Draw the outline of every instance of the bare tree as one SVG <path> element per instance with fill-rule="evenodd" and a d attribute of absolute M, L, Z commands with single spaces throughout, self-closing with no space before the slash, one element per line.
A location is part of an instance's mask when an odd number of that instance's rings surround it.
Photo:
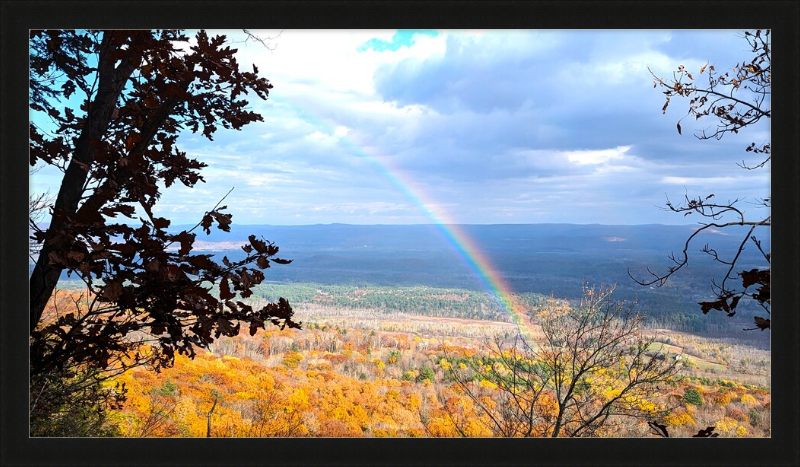
<path fill-rule="evenodd" d="M 635 308 L 610 299 L 613 288 L 594 289 L 584 286 L 583 295 L 578 306 L 550 304 L 533 317 L 540 323 L 542 338 L 531 343 L 519 334 L 510 344 L 497 337 L 493 342 L 491 356 L 482 360 L 472 359 L 466 369 L 453 365 L 450 370 L 452 377 L 485 416 L 484 421 L 495 435 L 505 437 L 591 437 L 621 427 L 626 420 L 656 419 L 666 411 L 651 400 L 658 394 L 657 385 L 668 381 L 677 372 L 676 360 L 666 358 L 652 347 L 652 339 L 641 337 L 640 330 L 642 318 Z"/>
<path fill-rule="evenodd" d="M 758 199 L 753 206 L 762 210 L 746 212 L 741 206 L 741 199 L 723 202 L 716 201 L 713 193 L 693 198 L 686 195 L 683 203 L 677 205 L 667 200 L 665 209 L 686 216 L 693 214 L 700 215 L 699 228 L 686 239 L 682 253 L 669 255 L 674 264 L 662 273 L 648 269 L 649 277 L 641 279 L 628 272 L 632 279 L 641 285 L 664 285 L 673 274 L 688 266 L 690 244 L 703 232 L 710 229 L 725 229 L 729 231 L 743 227 L 743 232 L 731 232 L 742 236 L 737 249 L 730 252 L 721 252 L 706 244 L 699 250 L 727 268 L 722 279 L 712 279 L 713 300 L 700 302 L 702 312 L 707 313 L 713 309 L 726 312 L 730 316 L 734 316 L 740 300 L 746 297 L 751 299 L 770 316 L 770 253 L 759 239 L 757 229 L 771 227 L 770 198 Z M 764 119 L 771 119 L 771 67 L 770 30 L 745 31 L 743 37 L 750 47 L 753 57 L 735 65 L 730 71 L 718 73 L 713 65 L 705 64 L 699 71 L 700 75 L 707 73 L 708 84 L 700 85 L 692 74 L 681 64 L 670 80 L 654 75 L 654 87 L 660 87 L 667 98 L 661 113 L 665 113 L 672 97 L 689 98 L 689 108 L 684 118 L 694 116 L 696 120 L 707 117 L 717 118 L 717 125 L 694 135 L 701 140 L 720 139 L 727 134 L 735 133 Z M 749 164 L 743 161 L 737 165 L 747 171 L 767 168 L 771 157 L 770 141 L 759 142 L 752 142 L 744 151 L 758 156 L 757 163 Z M 748 245 L 755 247 L 765 262 L 764 267 L 741 270 L 742 254 Z M 756 315 L 754 329 L 770 329 L 770 319 Z M 680 120 L 676 130 L 681 134 Z"/>

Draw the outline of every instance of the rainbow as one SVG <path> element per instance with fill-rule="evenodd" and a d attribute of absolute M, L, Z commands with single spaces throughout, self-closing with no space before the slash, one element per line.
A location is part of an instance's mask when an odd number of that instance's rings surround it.
<path fill-rule="evenodd" d="M 502 308 L 511 318 L 520 331 L 527 334 L 529 330 L 525 316 L 525 308 L 516 298 L 512 290 L 490 259 L 460 225 L 456 224 L 431 196 L 409 175 L 386 159 L 382 160 L 370 146 L 357 144 L 353 137 L 339 136 L 339 143 L 352 153 L 368 163 L 373 169 L 402 193 L 429 218 L 444 240 L 480 282 L 482 286 L 491 294 Z M 336 122 L 327 123 L 318 117 L 300 109 L 283 99 L 279 99 L 280 103 L 301 114 L 306 121 L 328 134 L 335 134 Z"/>

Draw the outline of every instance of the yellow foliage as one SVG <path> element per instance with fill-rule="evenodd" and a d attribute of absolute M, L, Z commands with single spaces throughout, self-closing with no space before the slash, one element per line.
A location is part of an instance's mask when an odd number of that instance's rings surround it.
<path fill-rule="evenodd" d="M 736 436 L 739 437 L 743 437 L 747 436 L 747 429 L 743 426 L 738 426 L 738 428 L 736 430 Z"/>
<path fill-rule="evenodd" d="M 305 391 L 301 388 L 297 388 L 289 395 L 288 400 L 288 406 L 292 409 L 298 411 L 302 411 L 307 409 L 309 404 L 308 397 Z"/>
<path fill-rule="evenodd" d="M 669 415 L 664 418 L 664 422 L 668 425 L 672 426 L 695 425 L 696 423 L 690 414 L 686 412 L 682 412 L 680 413 L 674 413 Z"/>
<path fill-rule="evenodd" d="M 422 399 L 418 393 L 413 393 L 409 395 L 408 400 L 408 406 L 412 409 L 416 409 L 420 407 L 422 403 Z"/>
<path fill-rule="evenodd" d="M 285 356 L 282 362 L 285 366 L 291 369 L 297 368 L 300 361 L 304 360 L 305 357 L 299 352 L 288 352 Z"/>
<path fill-rule="evenodd" d="M 716 430 L 720 433 L 724 435 L 730 435 L 733 431 L 738 425 L 737 421 L 729 417 L 725 417 L 716 423 Z"/>
<path fill-rule="evenodd" d="M 256 377 L 258 384 L 258 388 L 265 390 L 270 390 L 275 387 L 275 382 L 274 378 L 265 372 L 260 372 Z"/>
<path fill-rule="evenodd" d="M 497 385 L 487 380 L 481 380 L 480 382 L 480 386 L 484 388 L 492 389 L 496 389 L 498 388 Z"/>
<path fill-rule="evenodd" d="M 602 396 L 603 394 L 604 401 L 608 401 L 620 395 L 622 391 L 609 386 L 610 387 L 607 387 L 605 391 L 604 390 Z"/>
<path fill-rule="evenodd" d="M 510 371 L 507 367 L 500 362 L 495 362 L 492 368 L 493 368 L 494 372 L 498 374 L 499 375 L 504 376 L 511 372 Z"/>
<path fill-rule="evenodd" d="M 394 378 L 388 378 L 384 380 L 383 379 L 383 384 L 388 387 L 401 387 L 403 382 Z"/>
<path fill-rule="evenodd" d="M 234 393 L 234 396 L 242 400 L 250 400 L 254 398 L 255 397 L 252 393 L 243 391 L 239 391 L 239 392 Z"/>
<path fill-rule="evenodd" d="M 536 403 L 536 409 L 539 414 L 546 418 L 551 418 L 555 417 L 558 413 L 559 408 L 558 403 L 556 399 L 552 394 L 548 393 L 543 393 L 539 398 Z"/>
<path fill-rule="evenodd" d="M 740 399 L 742 403 L 748 406 L 751 406 L 758 405 L 757 401 L 752 395 L 748 394 L 744 394 Z"/>
<path fill-rule="evenodd" d="M 658 407 L 652 402 L 643 398 L 639 397 L 634 397 L 629 400 L 631 405 L 635 406 L 639 409 L 650 414 L 654 414 L 658 411 Z"/>
<path fill-rule="evenodd" d="M 468 418 L 463 429 L 464 433 L 467 437 L 489 437 L 493 434 L 489 431 L 485 425 L 475 418 Z"/>
<path fill-rule="evenodd" d="M 439 417 L 433 417 L 429 419 L 426 428 L 432 437 L 453 437 L 458 436 L 458 433 L 450 418 L 446 416 Z"/>
<path fill-rule="evenodd" d="M 731 398 L 730 394 L 726 393 L 718 393 L 718 394 L 714 396 L 714 402 L 718 405 L 723 406 L 727 405 L 731 402 Z"/>

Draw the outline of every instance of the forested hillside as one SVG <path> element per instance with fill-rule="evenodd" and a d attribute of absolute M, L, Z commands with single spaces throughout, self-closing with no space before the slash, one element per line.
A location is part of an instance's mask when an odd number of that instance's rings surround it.
<path fill-rule="evenodd" d="M 101 421 L 107 434 L 116 436 L 241 437 L 279 436 L 366 437 L 410 437 L 507 436 L 493 421 L 495 415 L 485 401 L 503 402 L 504 387 L 499 375 L 510 370 L 507 350 L 498 352 L 495 342 L 513 342 L 519 331 L 487 295 L 464 289 L 328 286 L 316 284 L 266 284 L 252 300 L 254 305 L 278 295 L 294 300 L 297 320 L 303 322 L 303 329 L 268 330 L 252 336 L 221 337 L 194 359 L 178 356 L 173 367 L 154 372 L 138 367 L 105 382 L 103 386 L 124 399 Z M 659 420 L 672 436 L 690 436 L 711 425 L 719 436 L 770 436 L 770 390 L 769 351 L 730 340 L 706 338 L 658 329 L 646 329 L 648 352 L 676 362 L 678 372 L 655 391 L 631 400 L 639 416 L 617 418 L 595 431 L 595 436 L 655 436 L 648 421 Z M 620 388 L 613 367 L 603 367 L 582 383 L 596 401 L 609 401 Z M 567 302 L 528 293 L 518 297 L 525 305 L 534 330 L 540 329 L 535 322 Z M 549 436 L 552 429 L 548 416 L 555 401 L 544 395 L 534 406 L 541 416 L 532 426 L 538 436 Z M 61 418 L 52 419 L 50 428 L 69 430 L 70 417 L 87 416 L 66 411 Z M 82 301 L 78 292 L 61 292 L 61 306 Z M 542 343 L 540 330 L 529 338 Z"/>

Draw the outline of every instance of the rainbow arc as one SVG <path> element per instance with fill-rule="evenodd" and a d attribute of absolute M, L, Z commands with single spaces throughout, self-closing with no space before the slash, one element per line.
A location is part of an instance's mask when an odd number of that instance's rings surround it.
<path fill-rule="evenodd" d="M 390 163 L 388 159 L 379 157 L 373 146 L 356 144 L 355 138 L 340 134 L 338 141 L 349 151 L 368 163 L 373 169 L 390 183 L 424 213 L 429 218 L 444 240 L 463 262 L 485 289 L 489 292 L 522 332 L 528 335 L 528 320 L 525 316 L 525 308 L 516 297 L 511 288 L 488 256 L 465 230 L 462 225 L 455 223 L 444 209 L 410 176 L 406 172 Z M 334 123 L 330 124 L 326 123 L 305 111 L 299 111 L 305 119 L 327 134 L 338 134 L 334 129 L 340 127 Z M 299 109 L 282 99 L 281 102 L 294 110 Z"/>

